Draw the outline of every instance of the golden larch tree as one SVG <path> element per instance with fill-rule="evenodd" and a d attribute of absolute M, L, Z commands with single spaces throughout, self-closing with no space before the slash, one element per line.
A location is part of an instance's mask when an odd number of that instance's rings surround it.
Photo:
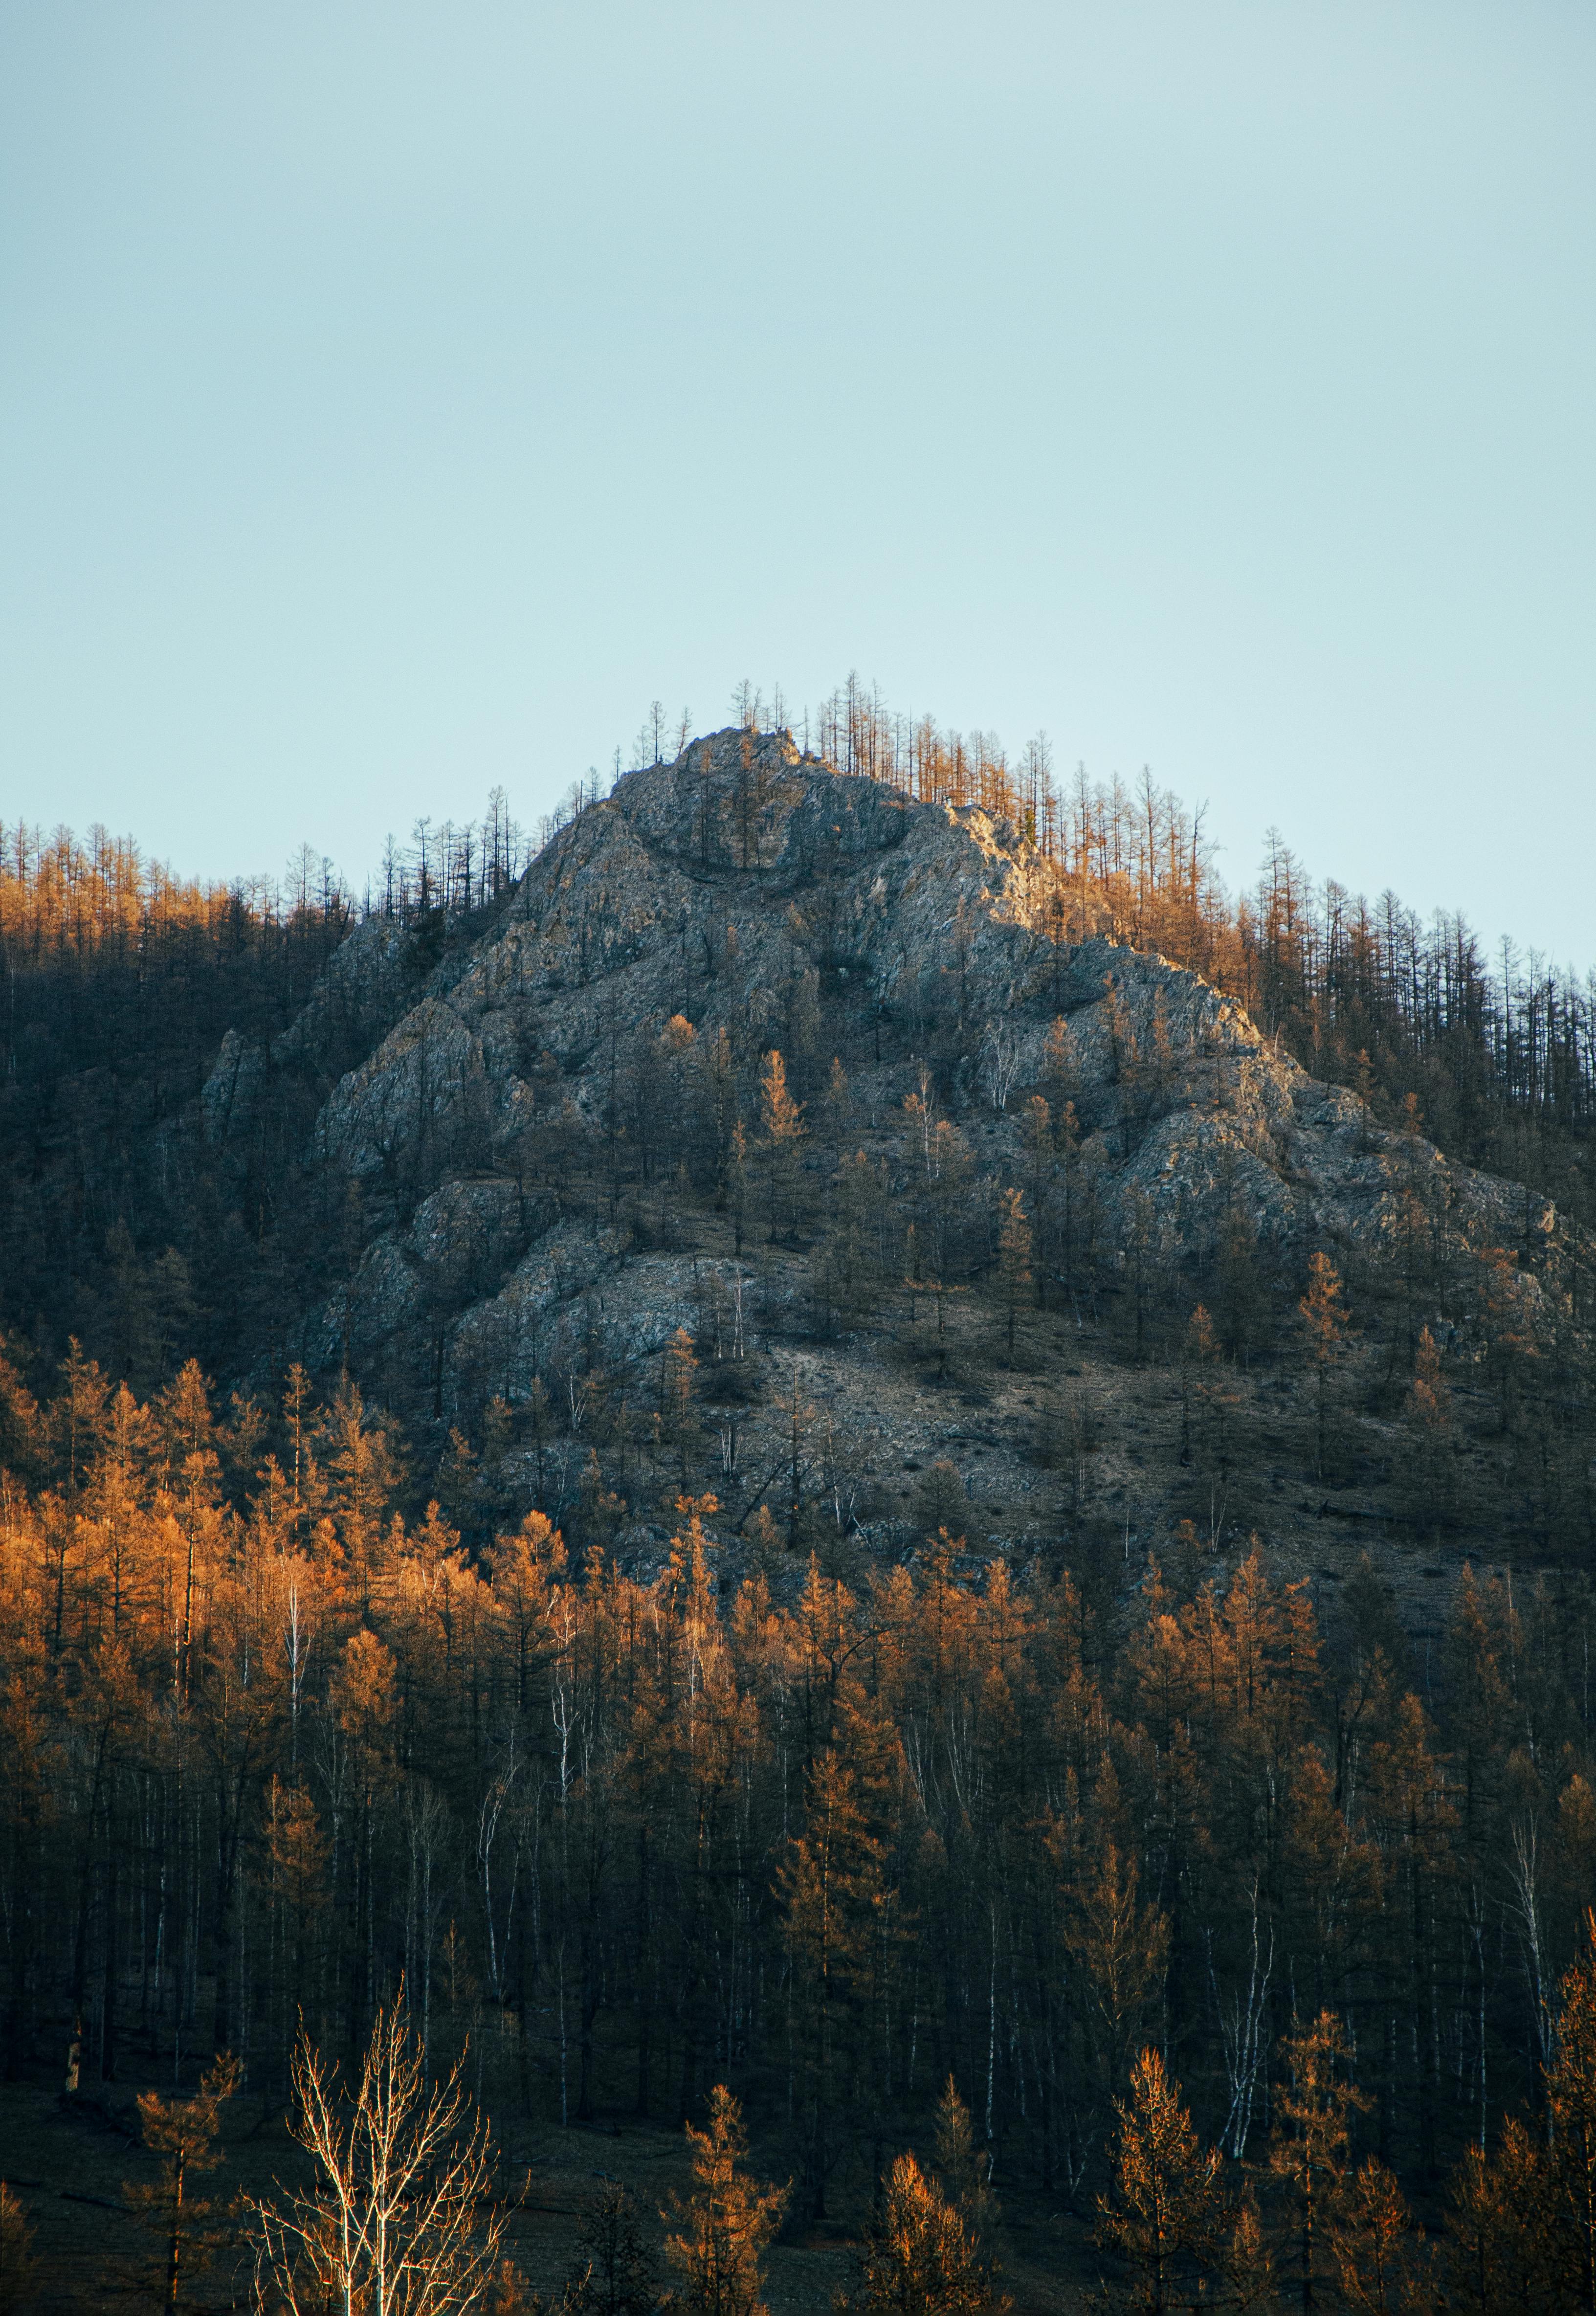
<path fill-rule="evenodd" d="M 687 2199 L 676 2199 L 667 2214 L 666 2258 L 682 2281 L 674 2303 L 691 2316 L 769 2316 L 761 2297 L 762 2256 L 778 2230 L 788 2202 L 788 2189 L 762 2185 L 749 2178 L 743 2168 L 748 2152 L 740 2104 L 722 2084 L 711 2089 L 708 2130 L 686 2126 L 694 2185 Z"/>
<path fill-rule="evenodd" d="M 1166 2316 L 1194 2301 L 1194 2283 L 1217 2268 L 1222 2254 L 1224 2206 L 1218 2152 L 1200 2146 L 1177 2085 L 1171 2081 L 1157 2050 L 1145 2049 L 1131 2068 L 1128 2098 L 1115 2102 L 1119 2128 L 1110 2193 L 1098 2202 L 1099 2240 L 1118 2253 L 1130 2272 L 1123 2303 L 1145 2316 Z"/>

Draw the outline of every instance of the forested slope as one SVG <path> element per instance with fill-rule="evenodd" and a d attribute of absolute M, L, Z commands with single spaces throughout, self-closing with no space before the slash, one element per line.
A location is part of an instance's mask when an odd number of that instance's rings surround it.
<path fill-rule="evenodd" d="M 1110 796 L 1067 806 L 1029 768 L 938 753 L 854 705 L 831 763 L 745 726 L 591 796 L 523 872 L 390 887 L 357 925 L 334 892 L 275 917 L 191 903 L 188 931 L 16 947 L 18 876 L 4 932 L 24 1002 L 6 1100 L 9 1356 L 0 1372 L 0 1826 L 5 2068 L 26 2079 L 81 2016 L 95 2080 L 236 2050 L 257 2086 L 282 2086 L 299 2012 L 327 2048 L 353 2051 L 397 1984 L 440 2053 L 472 2033 L 485 2096 L 532 2116 L 693 2116 L 724 2080 L 798 2184 L 798 2223 L 859 2202 L 895 2147 L 921 2142 L 950 2070 L 1004 2180 L 1089 2220 L 1138 2051 L 1154 2044 L 1271 2227 L 1290 2222 L 1293 2071 L 1322 2011 L 1353 2139 L 1428 2204 L 1468 2151 L 1553 2095 L 1560 1996 L 1596 1886 L 1588 1570 L 1593 1511 L 1585 1017 L 1567 990 L 1522 1033 L 1431 1016 L 1378 963 L 1223 902 L 1173 806 L 1147 797 L 1142 839 Z M 88 1019 L 97 974 L 127 1006 L 120 1044 Z"/>

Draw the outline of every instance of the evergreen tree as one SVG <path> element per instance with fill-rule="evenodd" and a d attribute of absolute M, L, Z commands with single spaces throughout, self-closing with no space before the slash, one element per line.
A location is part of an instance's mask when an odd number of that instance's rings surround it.
<path fill-rule="evenodd" d="M 769 2316 L 760 2297 L 762 2257 L 780 2225 L 789 2190 L 759 2186 L 744 2170 L 747 2151 L 740 2103 L 720 2084 L 710 2092 L 709 2127 L 703 2133 L 686 2125 L 694 2185 L 690 2197 L 674 2201 L 667 2216 L 666 2258 L 682 2282 L 675 2303 L 693 2316 Z"/>
<path fill-rule="evenodd" d="M 837 2297 L 836 2307 L 854 2316 L 990 2316 L 1012 2305 L 1006 2295 L 997 2297 L 960 2214 L 923 2174 L 912 2153 L 896 2157 L 885 2183 L 881 2211 L 871 2230 L 863 2259 L 861 2278 L 853 2292 Z"/>
<path fill-rule="evenodd" d="M 1192 2305 L 1205 2278 L 1219 2266 L 1223 2239 L 1223 2202 L 1218 2153 L 1200 2146 L 1176 2085 L 1170 2081 L 1157 2051 L 1148 2047 L 1131 2066 L 1128 2097 L 1114 2103 L 1119 2125 L 1110 2191 L 1098 2205 L 1099 2239 L 1119 2256 L 1130 2274 L 1119 2304 L 1149 2316 L 1170 2316 L 1181 2305 Z"/>
<path fill-rule="evenodd" d="M 1330 2268 L 1329 2254 L 1348 2169 L 1351 2116 L 1370 2103 L 1344 2075 L 1351 2052 L 1340 2020 L 1324 2010 L 1308 2026 L 1298 2026 L 1282 2045 L 1289 2079 L 1277 2093 L 1278 2121 L 1270 2149 L 1270 2168 L 1288 2189 L 1289 2215 L 1285 2226 L 1304 2312 L 1321 2303 Z M 1370 2175 L 1370 2196 L 1378 2192 L 1379 2175 Z"/>
<path fill-rule="evenodd" d="M 194 2180 L 216 2169 L 222 2162 L 221 2110 L 242 2083 L 242 2067 L 230 2053 L 223 2053 L 204 2074 L 192 2098 L 167 2099 L 154 2092 L 140 2093 L 138 2103 L 144 2143 L 160 2161 L 158 2180 L 126 2183 L 123 2195 L 144 2225 L 160 2239 L 163 2248 L 162 2306 L 170 2312 L 179 2308 L 181 2284 L 195 2267 L 206 2265 L 214 2251 L 213 2200 L 194 2192 Z"/>

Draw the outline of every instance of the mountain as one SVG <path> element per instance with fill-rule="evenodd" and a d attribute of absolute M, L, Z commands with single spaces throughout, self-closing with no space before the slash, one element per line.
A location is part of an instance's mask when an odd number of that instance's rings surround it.
<path fill-rule="evenodd" d="M 879 2252 L 882 2177 L 897 2150 L 925 2150 L 1025 2309 L 1067 2305 L 1143 2258 L 1148 2146 L 1190 2187 L 1190 2293 L 1217 2246 L 1235 2304 L 1271 2305 L 1271 2247 L 1330 2296 L 1574 2309 L 1589 2302 L 1578 2151 L 1594 2134 L 1596 1772 L 1590 1685 L 1596 1498 L 1590 1009 L 1564 984 L 1487 987 L 1467 933 L 1308 892 L 1278 847 L 1258 895 L 1225 895 L 1171 798 L 1047 787 L 1044 769 L 860 718 L 820 759 L 753 726 L 718 734 L 593 796 L 528 859 L 505 814 L 427 840 L 365 908 L 307 872 L 287 895 L 172 886 L 98 836 L 0 848 L 0 2170 L 30 2195 L 63 2290 L 102 2304 L 131 2276 L 122 2187 L 135 2112 L 170 2137 L 211 2053 L 245 2053 L 253 2115 L 227 2147 L 261 2193 L 290 2151 L 276 2114 L 315 2050 L 356 2078 L 379 2004 L 410 2019 L 434 2084 L 468 2086 L 504 2129 L 523 2276 L 561 2289 L 550 2215 L 576 2216 L 598 2130 L 646 2214 L 659 2210 L 683 2123 L 745 2098 L 756 2178 L 793 2181 L 771 2307 L 829 2300 L 852 2240 Z M 1301 2190 L 1306 2083 L 1333 2160 L 1336 2276 L 1309 2276 L 1324 2211 Z M 80 2164 L 114 2223 L 94 2253 L 47 2183 Z M 1447 2230 L 1439 2246 L 1409 2225 L 1397 2173 Z M 531 2304 L 506 2267 L 495 2304 Z"/>
<path fill-rule="evenodd" d="M 923 802 L 802 753 L 789 734 L 730 729 L 623 779 L 558 832 L 508 895 L 471 929 L 371 917 L 337 951 L 300 1019 L 269 1045 L 228 1036 L 200 1100 L 205 1137 L 225 1162 L 246 1171 L 265 1085 L 317 1045 L 331 1013 L 392 1024 L 325 1094 L 306 1150 L 313 1202 L 343 1216 L 337 1258 L 294 1316 L 290 1344 L 314 1373 L 351 1372 L 417 1437 L 484 1451 L 479 1513 L 536 1497 L 580 1529 L 579 1498 L 620 1500 L 640 1540 L 673 1487 L 718 1486 L 745 1533 L 767 1497 L 789 1530 L 821 1519 L 883 1545 L 911 1538 L 929 1464 L 952 1462 L 982 1540 L 1035 1545 L 1089 1505 L 1140 1532 L 1178 1515 L 1281 1519 L 1279 1468 L 1303 1465 L 1301 1397 L 1314 1395 L 1314 1517 L 1325 1494 L 1324 1394 L 1299 1307 L 1316 1253 L 1335 1269 L 1335 1472 L 1349 1522 L 1399 1510 L 1414 1359 L 1446 1352 L 1459 1388 L 1513 1389 L 1563 1330 L 1585 1243 L 1545 1198 L 1449 1160 L 1418 1131 L 1382 1127 L 1356 1090 L 1317 1080 L 1199 975 L 1118 940 L 1010 815 Z M 663 1361 L 682 1330 L 692 1343 L 691 1448 L 668 1451 Z"/>

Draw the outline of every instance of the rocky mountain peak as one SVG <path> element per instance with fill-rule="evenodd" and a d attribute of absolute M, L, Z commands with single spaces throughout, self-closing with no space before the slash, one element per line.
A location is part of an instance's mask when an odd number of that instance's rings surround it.
<path fill-rule="evenodd" d="M 1189 1306 L 1222 1243 L 1239 1242 L 1292 1298 L 1311 1249 L 1371 1260 L 1422 1212 L 1461 1247 L 1512 1248 L 1513 1291 L 1530 1311 L 1539 1296 L 1537 1252 L 1559 1227 L 1506 1184 L 1452 1165 L 1420 1136 L 1383 1132 L 1350 1090 L 1315 1081 L 1198 975 L 1118 941 L 1010 817 L 917 799 L 803 753 L 789 733 L 731 729 L 693 742 L 676 761 L 630 772 L 556 834 L 504 904 L 441 943 L 417 997 L 327 1096 L 314 1130 L 314 1169 L 359 1198 L 361 1236 L 353 1269 L 304 1323 L 304 1350 L 323 1367 L 348 1362 L 415 1417 L 471 1424 L 488 1398 L 524 1406 L 540 1379 L 598 1370 L 633 1391 L 679 1329 L 700 1341 L 755 1291 L 764 1339 L 809 1342 L 811 1362 L 869 1357 L 841 1350 L 858 1296 L 815 1285 L 828 1264 L 868 1267 L 878 1289 L 907 1278 L 992 1278 L 1003 1200 L 1020 1197 L 1042 1296 L 1110 1293 L 1131 1273 Z M 427 927 L 367 924 L 335 958 L 312 1008 L 394 980 Z M 231 1041 L 203 1104 L 207 1133 L 221 1134 L 256 1064 Z M 789 1146 L 780 1146 L 769 1091 L 773 1054 L 791 1109 Z"/>

